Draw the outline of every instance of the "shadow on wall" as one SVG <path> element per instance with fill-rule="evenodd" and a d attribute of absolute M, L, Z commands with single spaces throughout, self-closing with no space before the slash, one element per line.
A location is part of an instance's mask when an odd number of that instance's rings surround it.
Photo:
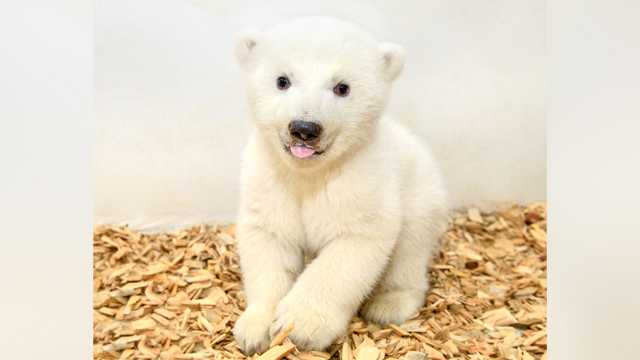
<path fill-rule="evenodd" d="M 159 228 L 213 220 L 233 220 L 236 211 L 241 151 L 250 127 L 242 76 L 232 57 L 232 34 L 247 27 L 260 27 L 298 15 L 331 15 L 359 23 L 383 40 L 392 40 L 405 46 L 407 53 L 406 69 L 395 85 L 388 113 L 409 127 L 430 144 L 443 170 L 455 207 L 471 204 L 486 207 L 505 201 L 527 202 L 546 199 L 546 154 L 544 108 L 544 3 L 534 0 L 516 2 L 505 0 L 482 3 L 471 0 L 454 2 L 426 1 L 410 3 L 406 9 L 381 1 L 302 3 L 291 1 L 272 1 L 267 5 L 260 1 L 111 0 L 97 3 L 96 23 L 96 102 L 98 125 L 93 161 L 96 223 L 127 223 L 138 228 Z"/>

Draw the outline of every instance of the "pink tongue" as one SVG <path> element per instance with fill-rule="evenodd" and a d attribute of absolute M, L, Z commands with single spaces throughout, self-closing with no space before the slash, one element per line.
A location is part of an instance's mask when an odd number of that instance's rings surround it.
<path fill-rule="evenodd" d="M 314 150 L 300 145 L 295 145 L 290 147 L 291 152 L 295 157 L 300 158 L 306 158 L 313 155 L 315 152 Z"/>

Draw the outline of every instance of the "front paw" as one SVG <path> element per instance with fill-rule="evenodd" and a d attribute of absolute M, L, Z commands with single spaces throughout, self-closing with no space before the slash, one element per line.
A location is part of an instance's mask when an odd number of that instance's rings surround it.
<path fill-rule="evenodd" d="M 327 306 L 319 306 L 311 304 L 303 299 L 296 299 L 292 297 L 285 297 L 278 306 L 275 319 L 271 327 L 270 332 L 272 337 L 292 324 L 293 328 L 289 335 L 289 339 L 301 350 L 315 350 L 319 351 L 323 350 L 327 347 L 338 337 L 345 333 L 351 316 L 344 311 L 340 311 L 331 309 Z"/>
<path fill-rule="evenodd" d="M 269 329 L 274 317 L 273 311 L 260 306 L 249 306 L 241 316 L 237 320 L 233 329 L 233 333 L 237 343 L 246 355 L 251 355 L 255 353 L 260 353 L 266 350 L 270 344 Z"/>

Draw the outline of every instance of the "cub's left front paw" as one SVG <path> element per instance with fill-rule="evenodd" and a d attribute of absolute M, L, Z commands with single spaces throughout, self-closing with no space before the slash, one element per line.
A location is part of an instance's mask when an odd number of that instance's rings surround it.
<path fill-rule="evenodd" d="M 255 353 L 260 353 L 267 349 L 270 343 L 269 332 L 269 328 L 273 318 L 273 310 L 270 311 L 259 306 L 249 306 L 236 322 L 233 329 L 233 333 L 237 343 L 243 352 L 247 355 L 251 355 Z"/>
<path fill-rule="evenodd" d="M 333 310 L 323 306 L 319 307 L 315 307 L 303 300 L 294 300 L 293 298 L 285 297 L 278 306 L 275 319 L 270 329 L 271 336 L 272 338 L 283 329 L 293 323 L 293 329 L 289 335 L 292 342 L 301 350 L 315 350 L 319 351 L 323 350 L 346 331 L 350 318 L 350 314 Z"/>

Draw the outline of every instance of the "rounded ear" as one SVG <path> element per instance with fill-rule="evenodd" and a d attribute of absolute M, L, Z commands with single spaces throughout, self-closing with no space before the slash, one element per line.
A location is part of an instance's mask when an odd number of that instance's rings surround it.
<path fill-rule="evenodd" d="M 251 64 L 255 62 L 255 54 L 257 45 L 260 43 L 262 37 L 260 32 L 254 31 L 245 31 L 240 33 L 236 34 L 235 39 L 235 54 L 237 62 L 244 68 L 247 69 Z"/>
<path fill-rule="evenodd" d="M 378 48 L 381 55 L 383 63 L 382 67 L 388 81 L 392 81 L 396 79 L 399 74 L 401 73 L 404 66 L 405 50 L 399 45 L 385 42 L 380 44 Z"/>

